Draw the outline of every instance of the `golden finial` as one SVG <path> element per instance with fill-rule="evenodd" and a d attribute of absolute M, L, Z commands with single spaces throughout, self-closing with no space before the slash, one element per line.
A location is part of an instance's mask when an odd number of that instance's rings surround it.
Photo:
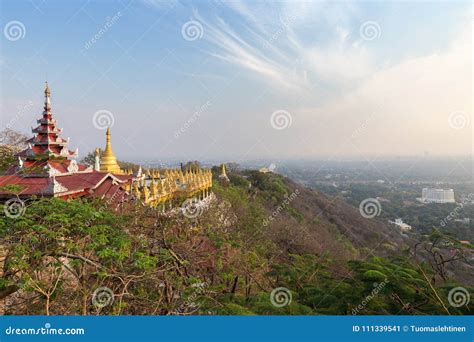
<path fill-rule="evenodd" d="M 46 97 L 49 97 L 51 93 L 50 90 L 47 80 L 45 83 L 45 88 L 44 92 Z"/>
<path fill-rule="evenodd" d="M 112 149 L 111 136 L 110 128 L 107 128 L 106 135 L 106 143 L 105 150 L 104 150 L 101 162 L 101 171 L 106 172 L 110 172 L 116 174 L 121 174 L 122 172 L 117 162 L 116 156 L 115 155 Z"/>

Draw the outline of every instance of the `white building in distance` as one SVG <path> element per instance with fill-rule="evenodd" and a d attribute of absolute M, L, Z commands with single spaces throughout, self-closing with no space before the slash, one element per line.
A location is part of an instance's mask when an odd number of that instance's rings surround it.
<path fill-rule="evenodd" d="M 395 224 L 396 225 L 400 228 L 402 232 L 407 232 L 412 230 L 412 226 L 405 223 L 403 221 L 401 218 L 398 218 L 394 220 L 396 221 L 390 221 L 389 219 L 389 223 Z"/>
<path fill-rule="evenodd" d="M 420 202 L 425 203 L 455 203 L 454 195 L 454 191 L 453 189 L 449 189 L 445 190 L 445 189 L 423 188 L 422 191 L 422 197 L 418 199 Z"/>

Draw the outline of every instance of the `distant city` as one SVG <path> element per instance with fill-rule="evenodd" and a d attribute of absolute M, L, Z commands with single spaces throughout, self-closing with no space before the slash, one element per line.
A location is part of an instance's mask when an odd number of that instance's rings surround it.
<path fill-rule="evenodd" d="M 357 207 L 364 199 L 374 198 L 380 206 L 380 216 L 395 227 L 399 228 L 402 235 L 410 234 L 416 236 L 429 232 L 434 227 L 440 227 L 446 232 L 466 243 L 474 242 L 474 184 L 472 178 L 472 161 L 470 157 L 422 158 L 401 157 L 390 159 L 386 158 L 372 161 L 350 160 L 334 160 L 264 161 L 248 163 L 246 167 L 265 165 L 264 170 L 268 169 L 268 165 L 272 165 L 272 171 L 283 174 L 305 186 L 321 191 L 329 195 L 336 196 Z"/>

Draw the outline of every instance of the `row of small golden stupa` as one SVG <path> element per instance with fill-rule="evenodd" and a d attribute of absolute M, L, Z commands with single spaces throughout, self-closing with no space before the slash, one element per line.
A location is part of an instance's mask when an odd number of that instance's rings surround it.
<path fill-rule="evenodd" d="M 194 198 L 201 200 L 210 196 L 212 185 L 212 172 L 208 169 L 197 168 L 190 170 L 184 171 L 180 169 L 148 169 L 143 173 L 141 167 L 136 174 L 131 169 L 124 170 L 120 169 L 115 155 L 112 150 L 111 135 L 110 129 L 107 129 L 106 136 L 106 144 L 104 152 L 99 161 L 99 149 L 96 150 L 96 154 L 95 169 L 116 174 L 134 175 L 132 184 L 128 186 L 127 190 L 147 205 L 154 207 L 161 206 L 165 208 L 168 204 L 171 208 L 174 204 L 180 204 L 174 202 L 189 198 Z"/>
<path fill-rule="evenodd" d="M 173 206 L 173 200 L 182 200 L 188 198 L 195 198 L 199 200 L 203 200 L 211 194 L 212 180 L 212 174 L 211 170 L 203 169 L 199 169 L 192 171 L 186 171 L 184 172 L 180 169 L 167 169 L 163 170 L 149 170 L 141 177 L 137 177 L 133 184 L 132 192 L 136 198 L 141 199 L 146 205 L 157 206 L 161 204 Z"/>

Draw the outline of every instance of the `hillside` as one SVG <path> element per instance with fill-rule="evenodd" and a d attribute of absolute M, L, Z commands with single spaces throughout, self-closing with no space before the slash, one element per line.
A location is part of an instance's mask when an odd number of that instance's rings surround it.
<path fill-rule="evenodd" d="M 399 232 L 377 220 L 364 218 L 357 209 L 347 204 L 343 200 L 303 187 L 288 179 L 276 174 L 263 174 L 256 172 L 248 172 L 239 176 L 247 178 L 253 185 L 250 191 L 251 197 L 258 198 L 269 217 L 281 206 L 286 207 L 278 215 L 269 227 L 268 232 L 275 231 L 282 238 L 286 236 L 295 244 L 300 244 L 298 252 L 305 252 L 319 254 L 327 252 L 334 257 L 349 258 L 366 257 L 370 255 L 390 255 L 406 246 L 407 241 L 403 241 Z M 287 206 L 283 205 L 287 195 L 292 198 Z M 234 176 L 233 180 L 238 184 L 236 180 L 238 176 Z"/>
<path fill-rule="evenodd" d="M 432 246 L 446 239 L 435 232 L 421 242 L 400 237 L 398 232 L 375 219 L 366 219 L 354 208 L 339 200 L 302 187 L 279 175 L 246 171 L 230 175 L 230 184 L 214 181 L 215 200 L 205 210 L 198 208 L 192 214 L 163 214 L 156 210 L 132 203 L 114 212 L 99 201 L 91 202 L 44 199 L 29 202 L 25 214 L 17 218 L 1 217 L 0 232 L 5 258 L 0 280 L 0 299 L 4 300 L 3 309 L 6 314 L 305 314 L 462 314 L 472 312 L 472 305 L 452 306 L 448 297 L 451 289 L 460 285 L 472 293 L 472 289 L 460 283 L 464 277 L 450 271 L 460 259 L 444 264 L 432 263 L 426 250 L 414 256 L 414 246 Z M 437 248 L 434 259 L 447 255 L 442 249 Z"/>

